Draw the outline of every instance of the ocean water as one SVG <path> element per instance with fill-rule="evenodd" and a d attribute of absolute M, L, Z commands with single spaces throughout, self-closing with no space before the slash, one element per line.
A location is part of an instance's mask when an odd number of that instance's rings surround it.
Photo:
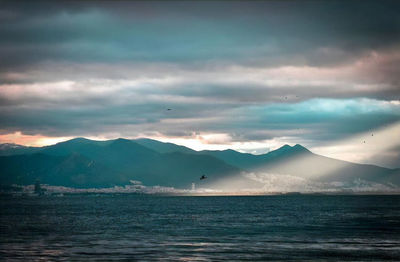
<path fill-rule="evenodd" d="M 227 196 L 165 196 L 122 194 L 103 194 L 101 195 L 77 195 L 29 197 L 20 197 L 1 196 L 0 201 L 0 260 L 9 261 L 400 261 L 400 196 L 336 196 L 314 195 L 246 196 L 231 197 Z"/>

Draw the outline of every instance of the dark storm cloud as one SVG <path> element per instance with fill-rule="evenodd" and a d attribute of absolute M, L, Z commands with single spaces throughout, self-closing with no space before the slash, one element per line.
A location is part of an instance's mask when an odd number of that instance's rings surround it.
<path fill-rule="evenodd" d="M 43 61 L 106 62 L 135 61 L 156 61 L 182 63 L 191 63 L 222 60 L 232 63 L 243 63 L 272 66 L 294 64 L 304 64 L 317 66 L 338 64 L 351 60 L 369 50 L 380 50 L 397 45 L 400 35 L 399 4 L 395 1 L 304 1 L 299 4 L 291 1 L 243 2 L 163 2 L 88 2 L 43 2 L 39 3 L 23 2 L 4 2 L 1 14 L 0 67 L 3 71 L 23 67 L 29 67 Z M 332 48 L 332 52 L 323 52 L 322 48 Z"/>

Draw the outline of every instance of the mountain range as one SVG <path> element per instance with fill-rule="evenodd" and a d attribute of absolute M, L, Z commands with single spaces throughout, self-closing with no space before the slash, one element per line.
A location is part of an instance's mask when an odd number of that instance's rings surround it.
<path fill-rule="evenodd" d="M 400 169 L 391 169 L 372 165 L 358 164 L 334 159 L 315 154 L 299 144 L 293 146 L 285 145 L 278 149 L 262 155 L 256 155 L 229 150 L 215 151 L 208 150 L 196 151 L 186 147 L 178 145 L 145 138 L 133 140 L 119 138 L 114 140 L 102 141 L 96 141 L 83 138 L 77 138 L 45 147 L 28 147 L 12 144 L 0 144 L 0 185 L 7 185 L 16 184 L 23 185 L 34 184 L 36 180 L 49 185 L 80 188 L 107 187 L 129 184 L 133 180 L 142 182 L 146 186 L 161 186 L 179 188 L 190 188 L 192 183 L 196 183 L 206 188 L 228 187 L 241 188 L 259 188 L 271 184 L 271 178 L 279 178 L 278 183 L 296 183 L 297 179 L 301 182 L 308 181 L 319 185 L 330 183 L 337 185 L 344 185 L 358 181 L 366 181 L 370 183 L 394 187 L 400 187 Z M 207 179 L 199 181 L 201 175 L 207 175 Z"/>

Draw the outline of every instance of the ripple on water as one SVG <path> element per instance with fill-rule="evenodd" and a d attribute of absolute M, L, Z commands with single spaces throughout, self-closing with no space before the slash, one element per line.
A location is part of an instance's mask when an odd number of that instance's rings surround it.
<path fill-rule="evenodd" d="M 277 261 L 281 260 L 306 261 L 396 261 L 400 256 L 400 196 L 289 196 L 229 197 L 163 197 L 128 195 L 110 196 L 104 195 L 100 197 L 68 195 L 62 198 L 51 197 L 37 198 L 13 198 L 1 197 L 0 202 L 0 257 L 10 261 L 54 261 L 97 261 L 126 260 L 155 261 L 159 260 L 182 261 Z"/>

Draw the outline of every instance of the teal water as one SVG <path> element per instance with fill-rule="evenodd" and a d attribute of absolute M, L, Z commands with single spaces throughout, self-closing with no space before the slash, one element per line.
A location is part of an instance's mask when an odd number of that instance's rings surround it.
<path fill-rule="evenodd" d="M 67 195 L 63 197 L 48 196 L 38 197 L 15 197 L 1 196 L 0 201 L 0 258 L 7 261 L 222 261 L 400 261 L 400 196 L 342 196 L 296 195 L 242 197 L 198 197 L 135 195 L 105 195 Z"/>

